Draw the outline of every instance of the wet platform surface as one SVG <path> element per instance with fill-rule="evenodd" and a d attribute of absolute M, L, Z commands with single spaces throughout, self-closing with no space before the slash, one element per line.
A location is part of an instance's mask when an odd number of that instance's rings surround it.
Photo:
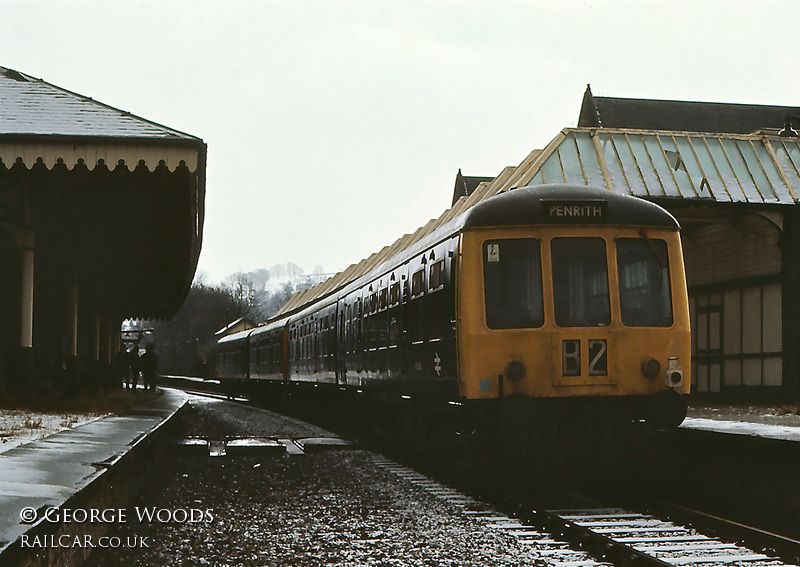
<path fill-rule="evenodd" d="M 166 389 L 162 395 L 134 407 L 126 415 L 110 416 L 16 447 L 0 455 L 0 554 L 19 537 L 31 528 L 31 524 L 22 522 L 23 509 L 40 510 L 44 508 L 60 506 L 99 477 L 140 442 L 174 415 L 188 401 L 188 396 L 178 391 Z"/>

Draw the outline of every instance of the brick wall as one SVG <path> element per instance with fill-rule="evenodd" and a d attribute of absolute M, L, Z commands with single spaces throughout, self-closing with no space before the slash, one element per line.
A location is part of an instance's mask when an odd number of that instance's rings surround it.
<path fill-rule="evenodd" d="M 781 254 L 778 245 L 779 233 L 777 228 L 767 220 L 751 215 L 741 215 L 732 220 L 721 222 L 699 228 L 695 228 L 690 225 L 685 226 L 682 235 L 688 285 L 690 288 L 694 286 L 717 283 L 754 277 L 779 274 L 781 270 Z"/>

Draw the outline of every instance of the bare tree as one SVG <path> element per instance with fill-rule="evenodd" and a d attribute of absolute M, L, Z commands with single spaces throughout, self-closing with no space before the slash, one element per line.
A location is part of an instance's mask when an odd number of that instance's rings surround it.
<path fill-rule="evenodd" d="M 247 274 L 238 273 L 230 276 L 222 286 L 206 286 L 204 277 L 196 279 L 183 305 L 170 321 L 155 321 L 147 323 L 154 328 L 153 339 L 159 353 L 159 373 L 211 377 L 214 373 L 216 354 L 217 331 L 241 317 L 247 317 L 255 323 L 261 322 L 275 313 L 285 304 L 295 291 L 291 283 L 286 283 L 279 291 L 272 293 L 266 291 L 258 292 Z"/>
<path fill-rule="evenodd" d="M 247 274 L 239 272 L 230 276 L 227 281 L 225 286 L 235 309 L 231 314 L 230 321 L 242 317 L 247 317 L 253 319 L 258 319 L 261 315 L 259 306 L 256 297 L 256 292 L 254 284 Z"/>

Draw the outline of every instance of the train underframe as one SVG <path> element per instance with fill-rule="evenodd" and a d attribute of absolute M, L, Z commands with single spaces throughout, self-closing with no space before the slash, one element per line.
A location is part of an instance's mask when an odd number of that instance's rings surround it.
<path fill-rule="evenodd" d="M 686 415 L 685 397 L 670 389 L 652 396 L 592 397 L 533 399 L 518 394 L 496 399 L 469 401 L 446 395 L 408 395 L 399 390 L 349 387 L 305 382 L 271 382 L 250 380 L 239 383 L 236 389 L 274 409 L 294 415 L 364 440 L 375 441 L 396 451 L 425 455 L 441 462 L 475 467 L 498 483 L 517 482 L 522 478 L 583 480 L 589 482 L 625 462 L 633 464 L 645 458 L 650 448 L 649 439 L 657 429 L 677 427 Z"/>

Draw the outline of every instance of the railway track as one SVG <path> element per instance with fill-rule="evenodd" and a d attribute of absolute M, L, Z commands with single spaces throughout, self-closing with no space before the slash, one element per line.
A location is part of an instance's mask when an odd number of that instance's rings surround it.
<path fill-rule="evenodd" d="M 581 508 L 539 511 L 520 506 L 512 511 L 500 511 L 491 505 L 465 495 L 407 467 L 376 455 L 376 463 L 418 487 L 443 500 L 492 529 L 501 530 L 517 539 L 519 543 L 533 547 L 547 564 L 559 567 L 631 566 L 636 567 L 693 566 L 707 567 L 735 565 L 741 567 L 774 567 L 796 565 L 800 554 L 800 542 L 769 534 L 781 542 L 782 553 L 779 557 L 775 550 L 757 551 L 724 538 L 706 535 L 695 529 L 650 515 L 620 508 Z M 739 534 L 751 529 L 754 542 L 764 537 L 764 532 L 738 524 L 733 524 L 734 531 Z M 725 520 L 715 517 L 718 532 L 731 531 Z M 691 513 L 684 507 L 683 514 Z"/>
<path fill-rule="evenodd" d="M 667 509 L 672 508 L 675 512 L 655 513 L 659 516 L 680 517 L 679 522 L 619 507 L 579 507 L 556 510 L 533 510 L 531 506 L 493 506 L 382 456 L 375 454 L 376 463 L 434 496 L 443 500 L 492 529 L 500 530 L 515 538 L 519 543 L 533 547 L 547 564 L 560 567 L 629 566 L 633 567 L 698 566 L 780 567 L 800 564 L 800 542 L 738 523 L 685 508 L 663 505 Z M 165 385 L 220 398 L 226 397 L 216 383 L 177 378 L 160 381 Z"/>
<path fill-rule="evenodd" d="M 232 397 L 223 391 L 221 383 L 216 380 L 205 380 L 200 378 L 173 376 L 160 376 L 158 379 L 158 384 L 167 387 L 178 389 L 190 394 L 200 395 L 213 398 L 226 400 L 248 402 L 247 398 L 239 395 Z"/>

